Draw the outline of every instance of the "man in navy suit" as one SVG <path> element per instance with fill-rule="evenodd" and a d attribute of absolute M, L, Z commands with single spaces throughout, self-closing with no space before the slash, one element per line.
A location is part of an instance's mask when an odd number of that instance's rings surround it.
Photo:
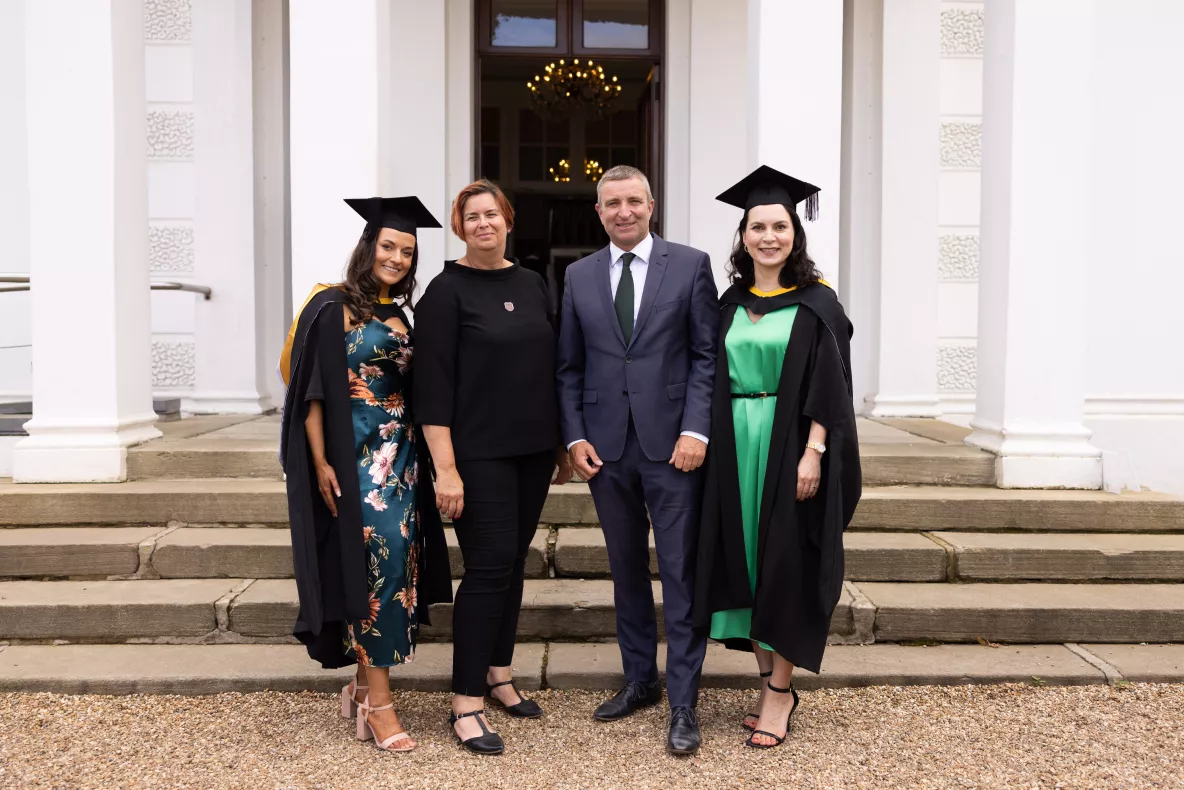
<path fill-rule="evenodd" d="M 706 456 L 718 332 L 717 292 L 707 253 L 660 239 L 648 230 L 654 203 L 647 177 L 634 167 L 617 166 L 605 173 L 598 183 L 597 211 L 611 240 L 609 246 L 568 266 L 565 277 L 557 366 L 562 431 L 576 469 L 589 485 L 606 540 L 614 586 L 618 639 L 627 683 L 622 690 L 595 710 L 597 720 L 620 719 L 661 699 L 657 662 L 658 633 L 649 569 L 648 532 L 652 521 L 661 580 L 667 651 L 666 677 L 671 714 L 668 748 L 674 754 L 693 754 L 701 744 L 695 709 L 707 635 L 693 628 L 691 614 L 701 493 L 701 466 Z"/>

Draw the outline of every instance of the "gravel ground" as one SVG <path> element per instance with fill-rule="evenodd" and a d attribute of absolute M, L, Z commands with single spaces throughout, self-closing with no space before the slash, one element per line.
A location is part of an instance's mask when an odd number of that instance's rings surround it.
<path fill-rule="evenodd" d="M 490 718 L 509 743 L 506 755 L 482 758 L 464 753 L 455 745 L 446 722 L 446 694 L 396 693 L 397 710 L 422 745 L 410 755 L 385 754 L 351 739 L 352 725 L 338 718 L 335 698 L 315 693 L 228 694 L 208 697 L 115 697 L 0 694 L 0 787 L 336 788 L 651 787 L 1184 787 L 1184 685 L 1053 687 L 1014 686 L 852 689 L 804 693 L 790 740 L 780 749 L 762 753 L 744 748 L 739 719 L 754 697 L 750 692 L 705 690 L 698 709 L 706 743 L 697 758 L 672 758 L 664 752 L 666 710 L 656 707 L 623 722 L 601 724 L 589 718 L 602 693 L 549 691 L 533 694 L 549 713 L 542 721 L 517 721 L 495 712 Z"/>

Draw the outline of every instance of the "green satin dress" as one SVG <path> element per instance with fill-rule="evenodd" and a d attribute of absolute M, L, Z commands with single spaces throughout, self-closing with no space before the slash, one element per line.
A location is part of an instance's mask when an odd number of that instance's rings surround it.
<path fill-rule="evenodd" d="M 778 387 L 792 327 L 799 305 L 791 305 L 765 314 L 754 324 L 744 307 L 737 309 L 725 340 L 732 393 L 773 393 L 764 398 L 733 398 L 731 402 L 735 438 L 743 532 L 750 586 L 755 595 L 757 579 L 759 509 L 763 490 Z M 716 612 L 711 616 L 710 634 L 711 639 L 750 639 L 751 609 L 736 609 Z M 758 643 L 765 649 L 773 649 L 763 643 Z"/>

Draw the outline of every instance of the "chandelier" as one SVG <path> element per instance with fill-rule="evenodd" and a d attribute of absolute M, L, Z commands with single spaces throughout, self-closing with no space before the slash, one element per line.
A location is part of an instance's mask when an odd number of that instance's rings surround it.
<path fill-rule="evenodd" d="M 560 159 L 555 167 L 549 168 L 549 174 L 554 182 L 561 183 L 566 183 L 571 181 L 570 171 L 572 163 L 566 159 Z M 584 159 L 584 171 L 585 179 L 591 182 L 597 182 L 603 174 L 604 169 L 596 160 Z"/>
<path fill-rule="evenodd" d="M 536 75 L 533 80 L 527 82 L 533 104 L 542 116 L 552 118 L 561 118 L 580 106 L 599 117 L 606 116 L 620 93 L 621 87 L 616 76 L 606 76 L 603 66 L 598 66 L 588 59 L 582 64 L 579 58 L 568 64 L 564 58 L 546 65 L 541 75 Z"/>

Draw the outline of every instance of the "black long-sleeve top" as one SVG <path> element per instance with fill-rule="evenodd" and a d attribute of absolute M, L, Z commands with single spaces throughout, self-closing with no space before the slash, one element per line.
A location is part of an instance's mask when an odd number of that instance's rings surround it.
<path fill-rule="evenodd" d="M 417 423 L 450 427 L 455 457 L 459 460 L 483 460 L 524 455 L 559 447 L 558 417 L 555 387 L 555 331 L 545 281 L 536 273 L 517 265 L 495 270 L 474 269 L 447 260 L 442 273 L 432 280 L 415 309 L 414 402 Z"/>

